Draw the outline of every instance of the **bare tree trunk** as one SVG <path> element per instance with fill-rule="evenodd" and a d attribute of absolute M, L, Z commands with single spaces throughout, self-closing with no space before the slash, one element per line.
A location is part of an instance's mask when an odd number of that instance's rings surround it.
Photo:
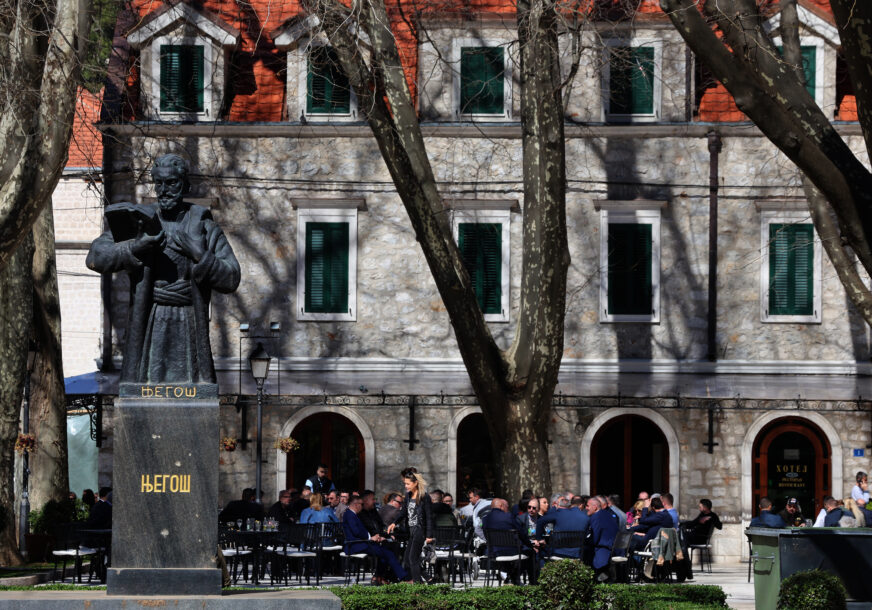
<path fill-rule="evenodd" d="M 69 491 L 66 426 L 66 408 L 61 343 L 61 323 L 55 253 L 53 214 L 51 206 L 46 206 L 33 228 L 35 249 L 33 260 L 33 327 L 37 353 L 31 378 L 30 426 L 38 441 L 37 451 L 30 456 L 31 477 L 30 482 L 31 507 L 41 508 L 49 499 L 63 500 Z"/>
<path fill-rule="evenodd" d="M 451 321 L 459 349 L 487 424 L 498 461 L 499 490 L 509 498 L 517 498 L 525 487 L 548 493 L 551 485 L 547 438 L 552 399 L 563 351 L 566 281 L 569 262 L 565 215 L 565 159 L 561 79 L 558 61 L 557 6 L 543 0 L 526 0 L 518 5 L 518 23 L 521 54 L 521 117 L 523 128 L 524 224 L 523 271 L 517 328 L 513 344 L 505 352 L 499 350 L 482 315 L 468 274 L 459 253 L 432 170 L 384 1 L 354 2 L 350 8 L 336 0 L 310 0 L 308 9 L 318 16 L 359 100 L 413 227 Z M 368 37 L 366 44 L 359 40 L 361 25 Z M 360 50 L 368 46 L 369 60 Z"/>
<path fill-rule="evenodd" d="M 0 271 L 0 510 L 0 565 L 20 565 L 23 561 L 16 542 L 17 520 L 13 509 L 15 498 L 14 484 L 15 460 L 14 446 L 19 430 L 23 387 L 32 316 L 32 280 L 30 271 L 33 252 L 33 238 L 27 238 L 19 247 L 6 267 Z"/>

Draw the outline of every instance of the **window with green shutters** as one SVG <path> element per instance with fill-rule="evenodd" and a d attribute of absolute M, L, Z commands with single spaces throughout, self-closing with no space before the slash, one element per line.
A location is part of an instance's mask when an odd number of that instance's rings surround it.
<path fill-rule="evenodd" d="M 204 111 L 204 47 L 200 45 L 160 45 L 160 112 L 195 112 L 199 113 Z"/>
<path fill-rule="evenodd" d="M 815 315 L 814 300 L 814 239 L 813 224 L 788 224 L 770 223 L 769 228 L 769 260 L 768 313 L 773 316 L 780 315 L 810 316 Z"/>
<path fill-rule="evenodd" d="M 607 314 L 611 316 L 620 315 L 653 315 L 652 248 L 652 225 L 639 223 L 630 224 L 616 223 L 608 223 L 608 253 Z"/>
<path fill-rule="evenodd" d="M 348 313 L 349 247 L 349 224 L 345 222 L 307 222 L 305 229 L 305 313 Z"/>
<path fill-rule="evenodd" d="M 463 46 L 460 50 L 460 113 L 470 115 L 505 115 L 504 95 L 505 91 L 505 48 L 497 46 L 479 47 Z"/>
<path fill-rule="evenodd" d="M 816 73 L 816 47 L 812 45 L 801 45 L 800 49 L 804 76 L 806 83 L 806 89 L 813 98 L 815 97 Z M 778 50 L 783 56 L 783 46 L 779 45 Z"/>
<path fill-rule="evenodd" d="M 335 51 L 331 47 L 320 46 L 312 49 L 308 59 L 307 92 L 307 114 L 349 114 L 351 107 L 351 92 L 349 82 L 342 69 Z"/>
<path fill-rule="evenodd" d="M 479 305 L 484 314 L 502 314 L 502 225 L 498 223 L 458 223 L 458 246 L 466 268 L 471 277 Z"/>
<path fill-rule="evenodd" d="M 608 100 L 609 114 L 616 115 L 653 115 L 655 110 L 654 105 L 655 48 L 650 46 L 631 47 L 627 46 L 610 47 L 609 64 L 609 96 Z"/>

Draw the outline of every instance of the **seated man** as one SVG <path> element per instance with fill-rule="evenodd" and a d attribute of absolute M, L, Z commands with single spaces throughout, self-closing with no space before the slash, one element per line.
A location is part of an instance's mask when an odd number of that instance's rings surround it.
<path fill-rule="evenodd" d="M 827 512 L 824 522 L 824 527 L 840 527 L 840 520 L 845 515 L 838 502 L 835 498 L 829 497 L 824 504 L 824 508 Z"/>
<path fill-rule="evenodd" d="M 378 566 L 373 581 L 374 585 L 386 582 L 385 562 L 389 565 L 396 579 L 400 581 L 406 581 L 408 576 L 395 555 L 378 544 L 386 539 L 379 534 L 371 535 L 364 526 L 359 517 L 364 503 L 359 496 L 354 496 L 350 500 L 342 525 L 345 536 L 344 548 L 347 555 L 363 553 L 377 558 Z"/>
<path fill-rule="evenodd" d="M 244 488 L 241 499 L 230 501 L 219 515 L 219 523 L 235 522 L 242 519 L 243 525 L 248 518 L 252 518 L 263 521 L 264 515 L 264 510 L 262 505 L 255 502 L 255 490 L 251 488 Z"/>
<path fill-rule="evenodd" d="M 436 527 L 452 527 L 457 525 L 457 521 L 450 506 L 446 505 L 443 501 L 443 492 L 439 489 L 430 492 L 433 519 Z"/>
<path fill-rule="evenodd" d="M 804 524 L 804 517 L 801 511 L 801 509 L 796 498 L 790 497 L 787 502 L 784 509 L 780 512 L 778 514 L 787 526 L 800 526 Z"/>
<path fill-rule="evenodd" d="M 112 489 L 108 487 L 101 487 L 98 492 L 98 499 L 91 508 L 89 512 L 89 516 L 86 522 L 86 527 L 90 529 L 111 529 L 112 525 L 112 506 L 110 496 Z"/>
<path fill-rule="evenodd" d="M 521 542 L 522 554 L 527 555 L 527 559 L 521 561 L 522 569 L 526 569 L 531 584 L 536 584 L 536 573 L 534 561 L 535 555 L 535 550 L 525 530 L 519 526 L 515 516 L 510 514 L 508 502 L 501 498 L 494 498 L 491 503 L 492 511 L 483 518 L 483 530 L 517 531 Z M 511 556 L 517 554 L 517 549 L 512 547 L 495 547 L 490 550 L 497 556 Z M 513 573 L 512 568 L 514 564 L 508 566 L 509 580 L 514 584 L 520 584 L 519 574 Z"/>
<path fill-rule="evenodd" d="M 652 497 L 650 503 L 650 508 L 649 512 L 639 519 L 639 524 L 629 529 L 635 533 L 631 542 L 630 549 L 631 552 L 644 548 L 648 542 L 656 537 L 662 527 L 670 528 L 674 526 L 671 515 L 666 511 L 660 497 Z"/>
<path fill-rule="evenodd" d="M 759 502 L 760 513 L 757 517 L 753 518 L 750 523 L 750 527 L 760 527 L 781 529 L 786 527 L 786 525 L 780 516 L 772 512 L 772 503 L 770 499 L 764 496 Z"/>
<path fill-rule="evenodd" d="M 557 509 L 549 512 L 536 521 L 536 540 L 543 544 L 544 534 L 547 524 L 553 524 L 553 533 L 572 531 L 580 532 L 583 540 L 587 533 L 590 521 L 590 517 L 581 507 L 582 498 L 578 495 L 577 499 L 568 500 L 564 497 L 557 499 Z M 577 548 L 561 548 L 554 551 L 555 556 L 578 559 L 581 557 L 581 546 Z"/>
<path fill-rule="evenodd" d="M 592 551 L 592 566 L 596 572 L 598 582 L 608 579 L 608 571 L 610 566 L 612 547 L 619 530 L 623 527 L 623 519 L 608 507 L 604 507 L 602 501 L 597 498 L 590 498 L 587 503 L 587 513 L 590 517 L 590 543 Z"/>
<path fill-rule="evenodd" d="M 687 544 L 706 544 L 710 534 L 713 529 L 722 529 L 723 526 L 717 514 L 712 511 L 712 501 L 706 498 L 699 500 L 699 513 L 695 519 L 681 523 L 681 527 L 684 532 Z"/>

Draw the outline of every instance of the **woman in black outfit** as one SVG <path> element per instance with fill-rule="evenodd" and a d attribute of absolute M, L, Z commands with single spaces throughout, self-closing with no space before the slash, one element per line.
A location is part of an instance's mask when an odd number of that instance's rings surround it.
<path fill-rule="evenodd" d="M 411 580 L 416 583 L 422 583 L 421 568 L 421 554 L 424 544 L 434 542 L 434 526 L 431 500 L 429 495 L 426 491 L 426 482 L 413 466 L 403 470 L 401 474 L 406 491 L 402 508 L 396 522 L 388 526 L 387 530 L 390 535 L 398 524 L 405 526 L 410 534 L 403 560 L 404 567 L 410 572 Z"/>

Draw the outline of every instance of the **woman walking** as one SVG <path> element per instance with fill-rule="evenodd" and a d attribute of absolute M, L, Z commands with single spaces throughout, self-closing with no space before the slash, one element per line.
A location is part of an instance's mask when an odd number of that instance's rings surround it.
<path fill-rule="evenodd" d="M 404 567 L 410 574 L 412 582 L 422 583 L 421 568 L 421 554 L 424 544 L 434 542 L 434 526 L 431 500 L 429 495 L 426 491 L 426 482 L 414 467 L 410 467 L 403 470 L 401 474 L 406 493 L 400 513 L 396 521 L 387 528 L 389 535 L 399 523 L 407 528 L 409 537 L 403 560 Z"/>

